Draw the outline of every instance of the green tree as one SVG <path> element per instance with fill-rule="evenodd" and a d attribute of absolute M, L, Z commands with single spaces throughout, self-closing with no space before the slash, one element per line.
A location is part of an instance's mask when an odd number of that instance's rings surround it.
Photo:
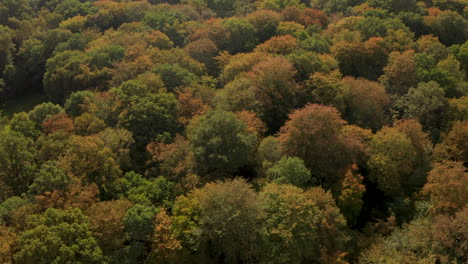
<path fill-rule="evenodd" d="M 340 255 L 345 248 L 344 246 L 349 239 L 346 233 L 346 222 L 336 206 L 330 193 L 325 191 L 319 187 L 306 191 L 291 185 L 268 184 L 259 195 L 259 204 L 264 213 L 261 219 L 263 224 L 260 233 L 262 245 L 259 255 L 262 262 L 269 263 L 323 263 L 329 261 L 333 263 L 340 263 Z"/>
<path fill-rule="evenodd" d="M 227 50 L 232 53 L 243 52 L 247 52 L 251 50 L 255 45 L 257 41 L 255 37 L 255 29 L 253 25 L 246 19 L 242 18 L 236 18 L 232 17 L 223 21 L 223 25 L 229 36 L 229 40 Z"/>
<path fill-rule="evenodd" d="M 193 122 L 189 130 L 189 137 L 197 166 L 200 173 L 220 177 L 226 176 L 243 166 L 248 164 L 257 139 L 255 134 L 248 132 L 245 123 L 238 119 L 236 115 L 232 113 L 219 110 L 214 110 L 209 112 L 204 116 Z"/>
<path fill-rule="evenodd" d="M 49 98 L 55 102 L 64 102 L 72 92 L 82 90 L 87 88 L 88 74 L 87 64 L 89 59 L 85 54 L 79 51 L 66 51 L 57 53 L 47 61 L 46 68 L 46 72 L 43 79 L 44 91 Z"/>
<path fill-rule="evenodd" d="M 194 193 L 194 199 L 198 200 L 200 205 L 200 228 L 203 244 L 204 253 L 214 261 L 219 261 L 227 263 L 237 263 L 250 260 L 254 255 L 256 239 L 256 232 L 258 224 L 257 218 L 260 213 L 260 209 L 257 203 L 257 196 L 250 185 L 240 178 L 223 182 L 215 183 L 209 183 L 203 188 Z"/>
<path fill-rule="evenodd" d="M 125 227 L 125 231 L 129 239 L 136 241 L 143 242 L 150 238 L 150 236 L 153 232 L 154 229 L 153 222 L 154 217 L 158 210 L 155 207 L 136 204 L 127 211 L 123 219 Z"/>
<path fill-rule="evenodd" d="M 13 31 L 9 28 L 2 25 L 0 25 L 0 58 L 0 76 L 3 76 L 3 72 L 6 66 L 12 63 L 13 56 L 14 54 L 14 50 L 15 46 L 13 40 Z"/>
<path fill-rule="evenodd" d="M 42 214 L 29 216 L 26 230 L 22 232 L 18 240 L 18 244 L 20 249 L 14 256 L 15 260 L 21 263 L 77 263 L 105 263 L 103 257 L 102 252 L 98 245 L 89 228 L 89 220 L 80 210 L 76 208 L 64 210 L 49 208 Z"/>
<path fill-rule="evenodd" d="M 444 91 L 437 82 L 431 81 L 432 82 L 418 84 L 417 88 L 410 88 L 408 93 L 395 102 L 395 106 L 400 112 L 400 117 L 407 119 L 416 119 L 421 123 L 426 130 L 436 133 L 442 128 L 443 119 L 445 115 L 445 109 L 447 109 L 448 101 L 444 96 Z"/>
<path fill-rule="evenodd" d="M 278 162 L 274 166 L 267 170 L 267 174 L 268 178 L 279 184 L 290 184 L 294 185 L 298 187 L 306 187 L 307 185 L 311 185 L 315 184 L 311 181 L 311 174 L 309 170 L 305 166 L 304 161 L 299 158 L 295 157 L 284 157 Z"/>
<path fill-rule="evenodd" d="M 103 120 L 92 114 L 88 113 L 85 113 L 75 118 L 74 121 L 75 133 L 78 135 L 86 136 L 98 133 L 105 129 L 106 125 Z"/>
<path fill-rule="evenodd" d="M 406 184 L 411 174 L 414 172 L 416 160 L 416 150 L 408 136 L 394 128 L 384 127 L 383 129 L 377 132 L 370 142 L 371 152 L 372 153 L 368 162 L 370 172 L 369 177 L 372 181 L 376 182 L 379 188 L 387 195 L 391 197 L 396 197 L 404 195 L 408 186 Z"/>
<path fill-rule="evenodd" d="M 39 136 L 39 132 L 36 127 L 34 122 L 30 120 L 30 119 L 29 115 L 25 112 L 21 112 L 21 113 L 14 114 L 14 115 L 10 121 L 9 124 L 11 130 L 31 139 L 35 139 Z"/>
<path fill-rule="evenodd" d="M 51 103 L 52 102 L 46 102 L 48 103 L 43 103 L 35 106 L 34 109 L 29 112 L 29 118 L 35 123 L 36 127 L 41 128 L 42 128 L 42 123 L 48 119 L 59 114 L 63 112 L 63 108 L 60 105 Z"/>
<path fill-rule="evenodd" d="M 65 190 L 69 185 L 72 181 L 61 168 L 60 168 L 53 162 L 45 162 L 41 167 L 34 177 L 33 183 L 29 187 L 28 194 L 33 196 L 36 195 L 41 195 L 47 192 L 51 192 L 56 190 L 61 191 Z"/>
<path fill-rule="evenodd" d="M 0 134 L 0 164 L 3 164 L 0 168 L 0 181 L 8 186 L 15 194 L 19 195 L 22 193 L 27 191 L 28 186 L 32 183 L 36 165 L 35 161 L 36 157 L 36 149 L 34 148 L 32 139 L 25 137 L 19 133 L 2 131 Z"/>
<path fill-rule="evenodd" d="M 155 139 L 157 136 L 167 132 L 172 134 L 176 132 L 178 125 L 176 116 L 178 108 L 178 102 L 174 95 L 169 93 L 156 93 L 142 98 L 136 102 L 125 112 L 121 116 L 120 123 L 127 129 L 132 132 L 136 141 L 141 147 L 145 146 L 151 140 Z"/>
<path fill-rule="evenodd" d="M 270 184 L 265 187 L 259 196 L 259 204 L 265 212 L 265 220 L 260 234 L 264 244 L 260 255 L 264 262 L 271 263 L 300 263 L 309 260 L 318 255 L 318 249 L 320 245 L 318 231 L 318 209 L 313 201 L 299 188 L 289 185 L 284 185 Z"/>
<path fill-rule="evenodd" d="M 66 101 L 64 105 L 64 109 L 67 114 L 72 117 L 80 116 L 80 115 L 84 113 L 84 107 L 86 103 L 86 102 L 91 101 L 94 99 L 94 95 L 92 92 L 88 91 L 76 91 L 78 92 L 73 92 L 70 96 Z"/>
<path fill-rule="evenodd" d="M 199 78 L 194 74 L 177 64 L 162 64 L 157 66 L 153 71 L 157 73 L 161 76 L 162 81 L 163 81 L 165 86 L 168 90 L 172 92 L 176 88 L 180 86 L 185 85 L 196 82 Z"/>
<path fill-rule="evenodd" d="M 439 13 L 434 16 L 429 16 L 427 20 L 426 20 L 432 32 L 434 32 L 440 39 L 442 43 L 448 46 L 455 44 L 461 44 L 467 40 L 468 34 L 467 30 L 468 22 L 462 15 L 450 10 L 446 10 Z"/>
<path fill-rule="evenodd" d="M 117 186 L 118 192 L 129 200 L 135 203 L 149 206 L 154 205 L 171 207 L 174 196 L 174 183 L 167 181 L 164 177 L 160 176 L 156 178 L 148 179 L 143 178 L 141 175 L 132 171 L 125 174 L 125 176 L 117 181 Z"/>

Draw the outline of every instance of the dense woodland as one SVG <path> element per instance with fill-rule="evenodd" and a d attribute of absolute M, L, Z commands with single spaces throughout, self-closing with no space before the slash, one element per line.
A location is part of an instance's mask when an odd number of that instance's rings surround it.
<path fill-rule="evenodd" d="M 0 263 L 30 264 L 101 263 L 272 263 L 283 264 L 321 263 L 405 264 L 468 263 L 468 4 L 467 0 L 233 0 L 99 0 L 0 0 L 0 219 Z M 26 102 L 31 96 L 40 101 L 31 105 Z"/>

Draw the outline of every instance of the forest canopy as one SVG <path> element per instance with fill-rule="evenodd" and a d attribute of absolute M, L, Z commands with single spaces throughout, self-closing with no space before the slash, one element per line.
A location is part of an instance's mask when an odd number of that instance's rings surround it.
<path fill-rule="evenodd" d="M 468 263 L 468 1 L 462 0 L 57 0 L 0 0 L 0 264 L 125 263 L 236 263 L 321 264 Z"/>

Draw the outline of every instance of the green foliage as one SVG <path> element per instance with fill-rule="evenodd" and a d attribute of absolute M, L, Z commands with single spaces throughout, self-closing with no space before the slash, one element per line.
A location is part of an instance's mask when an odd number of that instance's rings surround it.
<path fill-rule="evenodd" d="M 158 210 L 154 207 L 137 204 L 130 208 L 125 215 L 124 219 L 125 231 L 129 239 L 136 241 L 144 241 L 149 238 L 153 231 L 153 221 L 154 217 Z"/>
<path fill-rule="evenodd" d="M 444 96 L 444 91 L 437 82 L 432 81 L 428 83 L 420 83 L 417 88 L 410 88 L 407 95 L 403 96 L 399 100 L 395 102 L 395 106 L 401 111 L 401 117 L 405 119 L 416 119 L 422 124 L 424 128 L 430 131 L 437 132 L 437 129 L 441 129 L 444 112 L 448 105 L 448 101 Z"/>
<path fill-rule="evenodd" d="M 197 76 L 192 73 L 188 70 L 182 67 L 177 64 L 162 64 L 157 66 L 153 71 L 157 73 L 161 76 L 162 81 L 163 81 L 166 88 L 170 91 L 174 91 L 174 89 L 180 86 L 185 85 L 196 82 L 198 80 Z"/>
<path fill-rule="evenodd" d="M 227 262 L 234 263 L 240 261 L 249 259 L 256 238 L 255 233 L 257 222 L 257 217 L 259 213 L 259 208 L 256 202 L 256 194 L 244 180 L 237 179 L 223 183 L 206 185 L 198 194 L 198 198 L 200 202 L 201 218 L 200 218 L 202 234 L 212 246 L 213 253 L 224 255 Z"/>
<path fill-rule="evenodd" d="M 160 176 L 158 178 L 148 179 L 143 178 L 142 176 L 132 171 L 133 172 L 126 173 L 124 177 L 118 180 L 117 187 L 120 193 L 129 200 L 135 203 L 150 206 L 154 205 L 171 207 L 174 196 L 174 183 L 167 181 L 164 177 Z"/>
<path fill-rule="evenodd" d="M 3 72 L 6 66 L 10 64 L 12 62 L 15 45 L 14 46 L 13 39 L 12 31 L 10 28 L 0 25 L 0 58 L 0 76 L 3 76 Z"/>
<path fill-rule="evenodd" d="M 42 123 L 49 118 L 63 112 L 63 108 L 59 105 L 51 103 L 52 102 L 46 102 L 48 103 L 43 103 L 35 106 L 34 109 L 29 112 L 29 118 L 37 125 L 35 126 L 41 127 Z"/>
<path fill-rule="evenodd" d="M 29 187 L 28 194 L 32 196 L 37 195 L 41 195 L 47 192 L 51 192 L 55 190 L 65 190 L 72 181 L 66 174 L 65 172 L 52 162 L 45 162 L 41 167 L 34 177 L 33 183 Z"/>
<path fill-rule="evenodd" d="M 290 184 L 294 185 L 298 187 L 304 187 L 308 185 L 313 185 L 313 182 L 311 182 L 311 174 L 309 170 L 304 166 L 304 161 L 299 158 L 295 157 L 284 157 L 278 162 L 274 166 L 267 170 L 267 176 L 272 180 L 277 183 L 282 184 Z"/>
<path fill-rule="evenodd" d="M 30 120 L 30 119 L 29 115 L 25 112 L 21 112 L 14 115 L 12 119 L 10 120 L 9 125 L 11 130 L 29 138 L 35 139 L 39 136 L 39 131 L 37 130 L 34 122 Z"/>
<path fill-rule="evenodd" d="M 264 212 L 262 219 L 263 225 L 260 234 L 262 239 L 261 260 L 266 263 L 301 263 L 305 262 L 314 263 L 321 263 L 318 259 L 329 259 L 334 262 L 339 262 L 339 253 L 349 239 L 346 234 L 346 224 L 344 218 L 336 207 L 330 194 L 319 187 L 306 191 L 290 185 L 269 184 L 259 195 L 259 203 Z"/>
<path fill-rule="evenodd" d="M 229 35 L 229 42 L 227 46 L 227 50 L 233 53 L 250 51 L 255 45 L 257 41 L 254 34 L 255 30 L 254 26 L 246 19 L 240 18 L 230 18 L 223 21 L 223 25 L 225 29 Z"/>
<path fill-rule="evenodd" d="M 28 220 L 27 229 L 19 236 L 18 243 L 20 249 L 14 256 L 16 261 L 23 263 L 65 263 L 69 262 L 78 263 L 104 263 L 102 252 L 91 233 L 89 229 L 89 220 L 80 210 L 76 208 L 64 210 L 49 208 L 42 214 L 29 216 Z"/>
<path fill-rule="evenodd" d="M 12 211 L 19 208 L 24 205 L 28 204 L 30 202 L 26 199 L 18 196 L 13 196 L 3 201 L 0 205 L 0 223 L 3 224 L 7 221 L 9 216 Z"/>
<path fill-rule="evenodd" d="M 119 45 L 111 45 L 100 48 L 92 50 L 88 54 L 90 57 L 90 63 L 94 65 L 100 69 L 106 67 L 112 67 L 112 64 L 122 60 L 125 54 L 125 48 Z"/>
<path fill-rule="evenodd" d="M 43 81 L 45 94 L 55 102 L 63 102 L 72 92 L 82 90 L 86 88 L 87 71 L 86 66 L 89 59 L 86 55 L 78 51 L 65 51 L 56 54 L 47 61 L 46 70 Z"/>
<path fill-rule="evenodd" d="M 26 191 L 28 187 L 32 182 L 34 173 L 36 166 L 35 162 L 36 154 L 36 149 L 34 148 L 32 139 L 25 137 L 19 133 L 2 131 L 0 134 L 0 163 L 2 166 L 0 170 L 0 180 L 6 184 L 15 194 L 19 195 Z"/>
<path fill-rule="evenodd" d="M 53 12 L 63 15 L 64 18 L 69 18 L 74 17 L 79 15 L 84 16 L 85 16 L 93 12 L 93 7 L 91 3 L 89 2 L 85 2 L 83 3 L 78 0 L 65 0 L 58 4 Z"/>
<path fill-rule="evenodd" d="M 405 134 L 389 127 L 385 127 L 374 135 L 370 143 L 372 153 L 368 163 L 370 171 L 370 179 L 378 184 L 379 188 L 387 195 L 394 197 L 396 197 L 404 194 L 405 186 L 403 186 L 415 168 L 416 156 L 416 149 L 412 146 L 411 141 Z"/>
<path fill-rule="evenodd" d="M 197 169 L 203 174 L 208 174 L 217 177 L 221 177 L 226 176 L 243 166 L 248 164 L 257 139 L 256 135 L 247 131 L 245 123 L 238 119 L 235 114 L 219 110 L 214 110 L 194 122 L 191 126 L 189 133 L 189 137 L 197 166 Z"/>
<path fill-rule="evenodd" d="M 339 263 L 466 263 L 466 166 L 468 162 L 468 41 L 466 0 L 142 0 L 0 0 L 0 263 L 169 263 Z"/>
<path fill-rule="evenodd" d="M 159 135 L 161 135 L 166 132 L 175 133 L 178 125 L 177 122 L 176 115 L 178 107 L 178 103 L 174 95 L 169 93 L 157 93 L 159 94 L 154 94 L 144 97 L 137 101 L 129 108 L 127 112 L 122 114 L 120 122 L 123 126 L 133 133 L 134 136 L 137 141 L 145 144 Z"/>

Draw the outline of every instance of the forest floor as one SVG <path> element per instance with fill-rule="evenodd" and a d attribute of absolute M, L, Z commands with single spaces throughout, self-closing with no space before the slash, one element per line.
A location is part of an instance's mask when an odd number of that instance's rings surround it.
<path fill-rule="evenodd" d="M 21 112 L 28 112 L 33 109 L 36 105 L 40 104 L 46 101 L 44 94 L 39 91 L 29 92 L 25 93 L 20 96 L 13 98 L 9 99 L 5 105 L 2 105 L 0 110 L 2 110 L 3 114 L 9 117 L 16 113 Z"/>

